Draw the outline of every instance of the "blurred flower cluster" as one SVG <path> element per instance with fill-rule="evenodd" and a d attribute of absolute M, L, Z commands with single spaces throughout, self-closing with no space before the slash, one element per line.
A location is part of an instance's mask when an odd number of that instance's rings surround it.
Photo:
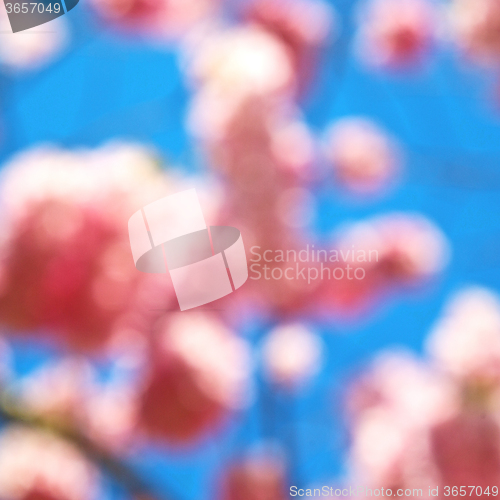
<path fill-rule="evenodd" d="M 94 446 L 119 454 L 146 439 L 162 440 L 173 445 L 192 441 L 220 424 L 231 412 L 245 403 L 251 367 L 249 347 L 217 317 L 201 312 L 185 316 L 169 315 L 176 301 L 172 286 L 165 275 L 137 273 L 131 256 L 126 222 L 130 214 L 167 193 L 183 189 L 181 180 L 160 170 L 158 158 L 149 150 L 133 144 L 111 143 L 96 150 L 66 151 L 54 148 L 35 149 L 16 156 L 4 169 L 2 184 L 2 215 L 0 318 L 6 332 L 13 337 L 28 335 L 59 346 L 64 356 L 19 380 L 11 378 L 5 360 L 6 409 L 14 400 L 26 414 L 41 418 L 48 426 L 79 435 Z M 90 483 L 85 479 L 86 467 L 76 452 L 43 435 L 21 429 L 6 433 L 4 452 L 0 443 L 0 456 L 10 456 L 8 449 L 19 441 L 19 472 L 8 473 L 19 485 L 0 482 L 0 488 L 17 488 L 15 495 L 4 498 L 90 498 Z M 92 363 L 96 356 L 115 366 L 118 375 L 103 383 Z M 57 470 L 59 448 L 68 455 L 68 464 L 75 463 L 75 480 Z M 23 467 L 33 468 L 27 481 L 21 473 Z M 36 454 L 50 454 L 54 447 L 54 458 L 47 460 Z M 78 479 L 85 487 L 80 494 L 75 484 Z M 68 480 L 74 488 L 66 491 Z"/>
<path fill-rule="evenodd" d="M 95 350 L 108 342 L 118 327 L 123 331 L 125 321 L 136 322 L 141 303 L 147 303 L 147 296 L 156 297 L 161 286 L 153 275 L 139 275 L 130 259 L 128 235 L 123 222 L 131 212 L 156 199 L 171 183 L 158 169 L 153 155 L 144 148 L 125 144 L 114 144 L 96 151 L 68 152 L 56 149 L 37 149 L 20 154 L 4 167 L 1 198 L 2 214 L 0 317 L 3 324 L 13 330 L 35 332 L 45 331 L 62 339 L 67 345 L 80 350 Z M 169 290 L 164 288 L 164 301 L 168 301 Z"/>
<path fill-rule="evenodd" d="M 500 414 L 499 407 L 500 300 L 497 295 L 486 289 L 475 287 L 461 291 L 451 299 L 442 316 L 434 327 L 427 342 L 429 357 L 425 360 L 419 360 L 408 353 L 394 352 L 380 355 L 369 370 L 353 384 L 349 393 L 348 404 L 351 422 L 352 446 L 350 453 L 351 474 L 359 483 L 371 488 L 423 488 L 424 498 L 429 496 L 429 485 L 438 486 L 442 497 L 445 493 L 444 486 L 475 485 L 493 494 L 492 487 L 497 485 L 500 477 Z M 472 496 L 481 496 L 482 492 L 474 489 Z"/>

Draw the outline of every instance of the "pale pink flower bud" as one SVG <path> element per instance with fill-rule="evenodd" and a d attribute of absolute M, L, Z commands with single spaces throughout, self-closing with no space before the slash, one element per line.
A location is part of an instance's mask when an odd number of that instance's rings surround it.
<path fill-rule="evenodd" d="M 323 340 L 306 327 L 300 324 L 290 324 L 276 327 L 269 333 L 264 342 L 263 349 L 263 356 L 264 368 L 269 379 L 273 382 L 286 387 L 293 388 L 305 382 L 320 371 L 323 360 Z"/>
<path fill-rule="evenodd" d="M 449 259 L 449 245 L 442 231 L 429 220 L 418 214 L 393 213 L 373 219 L 376 230 L 380 236 L 379 261 L 377 269 L 395 284 L 415 284 L 432 278 L 439 274 L 447 264 Z"/>
<path fill-rule="evenodd" d="M 336 178 L 342 188 L 360 195 L 378 193 L 393 184 L 401 169 L 402 157 L 400 149 L 395 140 L 377 125 L 369 120 L 361 118 L 344 118 L 333 124 L 328 132 L 325 147 L 326 158 L 332 163 Z"/>
<path fill-rule="evenodd" d="M 58 18 L 51 21 L 50 30 L 44 30 L 37 26 L 23 31 L 23 35 L 11 32 L 11 26 L 7 16 L 6 10 L 2 8 L 0 12 L 0 30 L 2 33 L 2 44 L 0 44 L 0 65 L 6 70 L 12 72 L 23 72 L 36 70 L 48 64 L 54 60 L 60 55 L 67 44 L 69 36 L 67 22 L 62 18 Z"/>
<path fill-rule="evenodd" d="M 358 36 L 358 49 L 360 53 L 360 57 L 370 65 L 395 68 L 408 67 L 422 62 L 432 46 L 435 35 L 436 25 L 435 14 L 433 4 L 427 0 L 369 0 L 361 12 Z"/>

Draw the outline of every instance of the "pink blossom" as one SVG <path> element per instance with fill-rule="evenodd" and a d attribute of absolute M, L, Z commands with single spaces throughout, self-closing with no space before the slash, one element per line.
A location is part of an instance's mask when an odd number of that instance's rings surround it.
<path fill-rule="evenodd" d="M 302 83 L 309 83 L 317 63 L 319 49 L 325 42 L 330 35 L 335 35 L 337 20 L 335 12 L 331 6 L 321 0 L 308 1 L 300 0 L 253 0 L 247 12 L 247 18 L 263 27 L 281 39 L 290 50 L 298 76 Z"/>
<path fill-rule="evenodd" d="M 129 450 L 134 443 L 138 424 L 138 409 L 139 403 L 134 384 L 116 383 L 109 383 L 104 386 L 96 386 L 87 396 L 81 408 L 81 412 L 77 419 L 81 431 L 91 440 L 103 448 L 109 449 L 116 453 L 122 453 Z"/>
<path fill-rule="evenodd" d="M 37 27 L 31 28 L 22 32 L 26 34 L 23 37 L 11 32 L 11 26 L 5 9 L 1 9 L 0 16 L 0 31 L 2 31 L 2 43 L 0 46 L 0 64 L 4 70 L 11 72 L 19 72 L 32 71 L 41 68 L 54 60 L 60 55 L 67 44 L 69 36 L 69 31 L 65 19 L 61 18 L 53 19 L 50 30 L 41 30 Z"/>
<path fill-rule="evenodd" d="M 215 318 L 201 313 L 173 316 L 162 328 L 153 346 L 152 359 L 148 368 L 140 399 L 139 418 L 141 427 L 149 436 L 162 438 L 173 443 L 181 444 L 192 440 L 218 424 L 231 410 L 235 410 L 245 403 L 249 379 L 250 364 L 249 351 L 246 343 L 237 337 Z"/>
<path fill-rule="evenodd" d="M 381 354 L 375 360 L 368 371 L 361 376 L 351 387 L 348 399 L 348 407 L 350 415 L 355 421 L 360 416 L 374 408 L 382 407 L 388 410 L 407 425 L 412 426 L 426 426 L 433 423 L 442 421 L 450 415 L 450 408 L 455 408 L 457 395 L 454 391 L 454 385 L 434 369 L 405 351 L 395 351 Z"/>
<path fill-rule="evenodd" d="M 393 183 L 401 168 L 401 152 L 394 139 L 370 120 L 359 118 L 344 118 L 333 124 L 328 133 L 325 148 L 326 157 L 332 164 L 336 178 L 342 188 L 360 195 L 372 194 L 385 190 Z"/>
<path fill-rule="evenodd" d="M 292 389 L 306 381 L 320 371 L 323 359 L 323 343 L 320 337 L 303 325 L 299 324 L 279 325 L 270 332 L 264 342 L 263 349 L 263 359 L 265 371 L 272 382 Z"/>
<path fill-rule="evenodd" d="M 360 222 L 349 224 L 340 229 L 333 247 L 337 252 L 339 260 L 333 265 L 344 267 L 350 266 L 352 272 L 345 271 L 342 280 L 325 280 L 315 293 L 320 303 L 335 314 L 350 315 L 364 310 L 382 297 L 395 290 L 422 286 L 440 274 L 447 264 L 449 256 L 449 246 L 442 232 L 432 223 L 419 214 L 389 213 Z"/>
<path fill-rule="evenodd" d="M 189 124 L 191 131 L 204 140 L 219 140 L 230 134 L 231 124 L 239 115 L 248 102 L 253 101 L 272 109 L 274 102 L 290 95 L 295 86 L 295 76 L 292 59 L 285 45 L 276 37 L 262 29 L 255 26 L 243 26 L 209 34 L 203 38 L 191 49 L 192 53 L 189 57 L 188 73 L 199 88 L 192 103 Z"/>
<path fill-rule="evenodd" d="M 309 174 L 314 152 L 309 130 L 294 118 L 281 115 L 281 107 L 269 107 L 263 98 L 246 102 L 229 126 L 231 132 L 222 140 L 208 143 L 213 158 L 212 162 L 222 174 L 225 187 L 225 203 L 222 207 L 220 221 L 236 226 L 241 230 L 248 249 L 257 244 L 263 251 L 277 249 L 300 248 L 303 232 L 315 218 L 315 198 L 304 184 Z M 303 295 L 303 283 L 286 280 L 259 281 L 249 281 L 243 294 L 249 294 L 258 301 L 263 310 L 291 309 L 300 302 Z"/>
<path fill-rule="evenodd" d="M 358 36 L 358 48 L 361 58 L 370 65 L 395 68 L 407 67 L 422 62 L 432 46 L 435 34 L 435 14 L 432 3 L 427 0 L 369 0 L 361 12 Z"/>
<path fill-rule="evenodd" d="M 286 473 L 283 461 L 273 456 L 251 456 L 246 459 L 238 463 L 231 465 L 224 479 L 224 490 L 222 496 L 223 500 L 283 500 L 288 497 L 286 482 Z"/>
<path fill-rule="evenodd" d="M 19 155 L 5 168 L 1 194 L 4 229 L 1 242 L 0 275 L 0 320 L 10 328 L 19 331 L 46 330 L 71 347 L 86 350 L 102 347 L 115 331 L 123 313 L 131 314 L 131 308 L 139 298 L 137 294 L 146 284 L 155 283 L 159 277 L 137 273 L 131 255 L 126 222 L 132 213 L 165 192 L 168 184 L 157 168 L 152 154 L 148 150 L 126 145 L 110 145 L 95 151 L 68 152 L 55 149 L 35 150 Z M 167 286 L 162 295 L 164 304 L 170 299 Z"/>
<path fill-rule="evenodd" d="M 498 416 L 500 346 L 500 301 L 497 295 L 489 290 L 477 287 L 471 287 L 457 293 L 449 302 L 442 316 L 432 330 L 428 345 L 435 364 L 454 381 L 460 394 L 459 411 L 444 422 L 432 428 L 431 435 L 434 456 L 444 484 L 461 485 L 474 485 L 485 488 L 498 484 L 500 477 L 500 430 Z M 482 496 L 475 489 L 471 496 Z"/>
<path fill-rule="evenodd" d="M 436 485 L 442 497 L 447 497 L 444 487 L 465 487 L 467 496 L 477 497 L 483 495 L 477 487 L 492 494 L 491 487 L 498 484 L 500 472 L 500 429 L 498 417 L 499 400 L 498 375 L 498 345 L 499 301 L 496 295 L 484 289 L 472 288 L 459 293 L 450 303 L 431 335 L 429 344 L 434 363 L 418 363 L 407 356 L 383 355 L 354 385 L 349 394 L 348 406 L 350 410 L 352 438 L 350 457 L 351 473 L 355 480 L 368 486 L 392 488 L 422 488 L 426 497 L 428 485 Z"/>
<path fill-rule="evenodd" d="M 449 256 L 449 245 L 443 233 L 429 220 L 418 214 L 393 213 L 378 217 L 373 219 L 374 229 L 378 233 L 380 245 L 378 249 L 378 262 L 375 267 L 386 279 L 397 285 L 407 285 L 416 284 L 434 277 L 442 271 L 448 262 Z"/>
<path fill-rule="evenodd" d="M 370 488 L 392 488 L 404 486 L 411 487 L 425 487 L 436 482 L 436 476 L 432 464 L 428 440 L 425 429 L 408 427 L 385 408 L 377 408 L 365 413 L 354 430 L 353 444 L 350 457 L 351 467 L 351 475 L 356 482 Z"/>
<path fill-rule="evenodd" d="M 469 59 L 482 64 L 496 64 L 499 59 L 500 53 L 500 6 L 496 0 L 455 0 L 450 5 L 449 16 L 452 32 L 458 46 Z"/>
<path fill-rule="evenodd" d="M 500 429 L 497 418 L 490 414 L 482 414 L 477 412 L 463 411 L 460 414 L 433 428 L 431 434 L 431 441 L 435 461 L 440 473 L 441 479 L 443 485 L 459 486 L 464 485 L 482 487 L 482 491 L 486 491 L 487 486 L 491 494 L 491 487 L 499 484 L 500 478 Z M 471 489 L 467 488 L 467 495 L 483 498 L 475 487 L 471 494 Z"/>
<path fill-rule="evenodd" d="M 86 360 L 79 358 L 65 358 L 55 363 L 51 363 L 29 374 L 18 383 L 16 391 L 25 408 L 37 415 L 42 415 L 54 422 L 66 426 L 72 426 L 79 421 L 85 411 L 85 406 L 88 396 L 95 386 L 95 374 L 92 367 Z"/>
<path fill-rule="evenodd" d="M 439 366 L 458 379 L 485 383 L 498 382 L 500 378 L 500 299 L 494 292 L 478 287 L 471 287 L 457 293 L 448 303 L 442 316 L 437 322 L 428 341 L 429 350 Z"/>
<path fill-rule="evenodd" d="M 219 223 L 236 225 L 242 232 L 247 248 L 258 245 L 265 249 L 298 247 L 304 229 L 314 218 L 314 198 L 305 184 L 310 177 L 315 154 L 314 138 L 303 122 L 293 102 L 297 87 L 295 62 L 288 46 L 278 35 L 255 24 L 251 24 L 209 35 L 194 48 L 189 62 L 189 72 L 197 89 L 190 112 L 190 129 L 202 142 L 210 165 L 221 178 L 224 191 Z M 302 300 L 303 285 L 281 280 L 272 282 L 248 282 L 238 297 L 249 296 L 265 310 L 291 309 Z"/>
<path fill-rule="evenodd" d="M 93 368 L 84 358 L 64 358 L 54 363 L 50 363 L 25 377 L 18 383 L 14 384 L 14 391 L 23 407 L 31 413 L 66 429 L 77 430 L 99 445 L 117 451 L 121 451 L 132 442 L 133 433 L 136 429 L 137 419 L 137 397 L 132 380 L 127 383 L 109 382 L 105 384 L 99 384 Z"/>
<path fill-rule="evenodd" d="M 314 198 L 304 184 L 309 176 L 315 153 L 314 142 L 309 129 L 305 126 L 293 105 L 292 98 L 295 86 L 295 77 L 293 63 L 286 47 L 279 39 L 259 28 L 247 26 L 224 33 L 209 43 L 193 58 L 192 73 L 200 86 L 193 103 L 191 113 L 191 129 L 202 139 L 210 164 L 222 179 L 224 193 L 219 222 L 236 226 L 242 231 L 247 248 L 258 245 L 265 249 L 287 248 L 298 244 L 301 229 L 312 221 L 314 214 Z M 242 294 L 253 296 L 266 311 L 285 307 L 290 309 L 301 293 L 283 279 L 279 282 L 248 282 Z"/>
<path fill-rule="evenodd" d="M 439 477 L 437 469 L 433 461 L 431 442 L 429 433 L 431 428 L 442 423 L 455 414 L 457 407 L 457 395 L 453 385 L 446 379 L 423 363 L 404 353 L 393 353 L 380 356 L 373 365 L 353 387 L 349 394 L 348 404 L 352 420 L 353 445 L 350 453 L 351 473 L 355 479 L 368 487 L 410 487 L 427 488 L 429 484 L 435 484 Z"/>
<path fill-rule="evenodd" d="M 92 5 L 99 16 L 109 23 L 131 30 L 140 32 L 147 36 L 160 37 L 180 37 L 199 23 L 215 14 L 219 6 L 220 0 L 92 0 Z"/>

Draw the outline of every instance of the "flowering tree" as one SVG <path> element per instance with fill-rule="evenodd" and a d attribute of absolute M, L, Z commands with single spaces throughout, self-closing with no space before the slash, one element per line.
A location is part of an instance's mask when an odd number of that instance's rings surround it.
<path fill-rule="evenodd" d="M 300 109 L 304 96 L 313 91 L 325 45 L 333 44 L 343 28 L 333 6 L 320 0 L 254 0 L 230 7 L 217 0 L 92 0 L 91 15 L 119 36 L 175 49 L 190 95 L 185 128 L 202 158 L 202 171 L 196 178 L 175 170 L 151 148 L 124 140 L 86 149 L 38 146 L 14 154 L 3 168 L 0 189 L 0 321 L 4 332 L 0 352 L 0 414 L 7 423 L 0 431 L 0 499 L 5 500 L 90 500 L 104 497 L 105 475 L 112 475 L 134 499 L 152 499 L 160 495 L 128 463 L 146 443 L 187 453 L 205 437 L 225 434 L 257 398 L 262 401 L 263 441 L 272 440 L 256 449 L 241 449 L 217 480 L 217 496 L 225 500 L 279 500 L 288 497 L 288 483 L 298 482 L 293 438 L 281 439 L 273 406 L 281 397 L 292 410 L 294 398 L 330 360 L 319 325 L 337 326 L 370 320 L 378 308 L 405 295 L 430 293 L 451 258 L 450 243 L 437 224 L 424 214 L 397 210 L 342 222 L 332 234 L 322 235 L 314 225 L 320 186 L 330 186 L 329 195 L 364 208 L 383 199 L 405 182 L 406 159 L 411 155 L 395 132 L 356 112 L 317 131 Z M 400 489 L 474 485 L 485 490 L 499 485 L 500 463 L 498 408 L 500 353 L 500 305 L 494 292 L 475 287 L 455 296 L 431 334 L 425 359 L 401 352 L 381 354 L 347 391 L 346 404 L 350 435 L 347 478 L 335 478 L 371 488 Z M 168 275 L 142 274 L 134 267 L 127 229 L 128 218 L 146 204 L 196 184 L 210 225 L 227 224 L 240 228 L 249 258 L 250 278 L 242 289 L 208 307 L 181 313 Z M 426 69 L 443 39 L 452 40 L 465 60 L 495 68 L 499 55 L 500 11 L 496 0 L 457 0 L 439 6 L 430 0 L 364 0 L 350 19 L 357 27 L 350 47 L 366 70 L 410 77 Z M 47 38 L 11 39 L 0 47 L 0 62 L 7 73 L 34 71 L 59 55 L 70 35 L 62 22 Z M 50 344 L 58 354 L 41 368 L 19 378 L 12 361 L 11 340 Z M 307 247 L 307 270 L 289 279 L 289 254 L 296 256 Z M 252 322 L 264 324 L 262 338 L 255 342 L 245 334 Z M 164 496 L 173 500 L 179 495 L 167 491 Z"/>

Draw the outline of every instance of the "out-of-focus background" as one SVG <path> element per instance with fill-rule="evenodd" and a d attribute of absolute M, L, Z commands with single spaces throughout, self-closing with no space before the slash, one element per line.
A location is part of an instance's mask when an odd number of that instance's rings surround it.
<path fill-rule="evenodd" d="M 0 36 L 0 114 L 1 212 L 0 321 L 2 328 L 0 367 L 0 499 L 5 500 L 78 500 L 132 498 L 183 500 L 278 500 L 289 497 L 289 489 L 356 486 L 397 489 L 438 487 L 443 498 L 446 486 L 478 486 L 471 496 L 497 496 L 500 473 L 500 202 L 500 7 L 496 0 L 82 0 L 76 8 L 58 20 L 17 34 L 10 33 L 3 6 Z M 199 310 L 180 312 L 167 275 L 143 275 L 135 269 L 128 243 L 127 218 L 150 201 L 196 186 L 208 224 L 229 224 L 240 228 L 249 260 L 270 250 L 271 279 L 253 273 L 241 290 Z M 311 248 L 351 252 L 363 279 L 286 279 L 276 252 Z M 373 249 L 376 261 L 363 258 Z M 306 265 L 317 273 L 317 261 Z"/>

